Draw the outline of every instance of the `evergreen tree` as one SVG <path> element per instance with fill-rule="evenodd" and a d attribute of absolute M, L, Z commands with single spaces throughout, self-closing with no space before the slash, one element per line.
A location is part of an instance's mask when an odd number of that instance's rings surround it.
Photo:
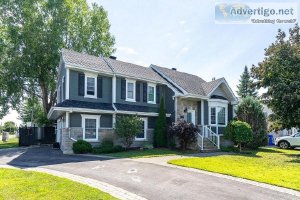
<path fill-rule="evenodd" d="M 255 87 L 253 87 L 253 80 L 251 79 L 249 71 L 247 66 L 245 66 L 243 74 L 241 75 L 240 84 L 237 86 L 238 88 L 237 94 L 242 98 L 246 98 L 244 97 L 249 96 L 256 97 L 257 93 Z"/>
<path fill-rule="evenodd" d="M 167 128 L 166 113 L 164 105 L 164 100 L 162 97 L 160 101 L 160 106 L 159 115 L 157 120 L 156 125 L 154 132 L 153 143 L 155 147 L 166 147 L 167 145 Z"/>

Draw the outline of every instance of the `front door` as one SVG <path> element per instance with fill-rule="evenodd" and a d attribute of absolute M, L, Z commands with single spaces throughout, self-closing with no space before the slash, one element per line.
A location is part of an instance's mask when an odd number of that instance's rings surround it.
<path fill-rule="evenodd" d="M 195 110 L 188 110 L 187 115 L 187 122 L 189 123 L 193 123 L 195 126 L 196 122 L 195 124 L 195 118 L 196 114 L 195 116 Z"/>

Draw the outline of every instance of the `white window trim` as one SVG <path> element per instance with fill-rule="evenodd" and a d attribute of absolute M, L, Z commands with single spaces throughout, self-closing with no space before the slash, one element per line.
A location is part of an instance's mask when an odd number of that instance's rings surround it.
<path fill-rule="evenodd" d="M 97 98 L 97 74 L 87 73 L 85 71 L 85 96 L 83 97 L 88 98 Z M 95 84 L 94 86 L 95 90 L 94 95 L 91 95 L 87 94 L 87 78 L 94 78 L 95 80 Z"/>
<path fill-rule="evenodd" d="M 144 138 L 136 138 L 135 136 L 135 141 L 147 141 L 147 136 L 148 122 L 148 118 L 139 118 L 145 122 L 144 125 Z"/>
<path fill-rule="evenodd" d="M 148 83 L 147 86 L 147 103 L 154 104 L 156 104 L 156 84 L 150 83 Z M 149 87 L 153 87 L 154 89 L 154 100 L 153 101 L 149 101 Z"/>
<path fill-rule="evenodd" d="M 98 137 L 100 124 L 100 119 L 101 115 L 91 115 L 81 114 L 82 120 L 83 137 L 83 140 L 90 142 L 96 142 L 98 141 Z M 85 119 L 96 119 L 96 138 L 94 139 L 86 139 L 85 136 Z"/>
<path fill-rule="evenodd" d="M 136 102 L 136 80 L 128 79 L 126 79 L 126 101 L 135 102 Z M 133 83 L 133 99 L 129 98 L 128 97 L 128 83 Z"/>
<path fill-rule="evenodd" d="M 62 92 L 61 90 L 62 94 L 62 98 L 61 96 L 62 101 L 66 100 L 64 98 L 64 92 L 65 88 L 63 87 L 64 85 L 64 77 L 65 79 L 64 75 L 62 78 L 62 82 L 61 87 L 62 85 Z"/>

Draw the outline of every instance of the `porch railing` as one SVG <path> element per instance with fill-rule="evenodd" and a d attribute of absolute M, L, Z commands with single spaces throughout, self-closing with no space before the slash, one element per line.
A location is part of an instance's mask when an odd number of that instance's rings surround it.
<path fill-rule="evenodd" d="M 220 149 L 220 136 L 211 130 L 211 127 L 207 125 L 203 125 L 205 126 L 199 126 L 200 133 L 199 131 L 198 136 L 198 145 L 203 151 L 204 146 L 204 142 L 203 142 L 205 138 L 207 139 L 215 146 L 219 149 Z"/>

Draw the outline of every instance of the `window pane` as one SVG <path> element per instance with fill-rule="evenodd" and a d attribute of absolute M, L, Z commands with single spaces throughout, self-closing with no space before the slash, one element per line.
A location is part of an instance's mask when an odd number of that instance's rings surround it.
<path fill-rule="evenodd" d="M 85 138 L 88 139 L 96 139 L 97 130 L 96 129 L 96 121 L 98 120 L 94 119 L 85 119 Z"/>
<path fill-rule="evenodd" d="M 221 125 L 225 125 L 225 108 L 223 107 L 221 107 L 218 113 L 218 124 Z"/>
<path fill-rule="evenodd" d="M 95 78 L 87 77 L 87 94 L 90 95 L 94 95 L 95 93 Z"/>
<path fill-rule="evenodd" d="M 188 112 L 190 113 L 187 113 L 187 122 L 190 123 L 192 122 L 192 113 Z"/>
<path fill-rule="evenodd" d="M 142 121 L 141 125 L 142 127 L 142 132 L 137 135 L 136 138 L 142 139 L 145 138 L 145 132 L 144 134 L 145 128 L 145 121 Z"/>
<path fill-rule="evenodd" d="M 132 99 L 134 98 L 134 84 L 129 82 L 127 84 L 127 98 Z"/>
<path fill-rule="evenodd" d="M 211 109 L 211 124 L 216 124 L 216 109 L 217 108 L 213 107 Z"/>
<path fill-rule="evenodd" d="M 148 101 L 149 101 L 153 102 L 154 100 L 154 87 L 150 86 L 148 86 Z"/>

